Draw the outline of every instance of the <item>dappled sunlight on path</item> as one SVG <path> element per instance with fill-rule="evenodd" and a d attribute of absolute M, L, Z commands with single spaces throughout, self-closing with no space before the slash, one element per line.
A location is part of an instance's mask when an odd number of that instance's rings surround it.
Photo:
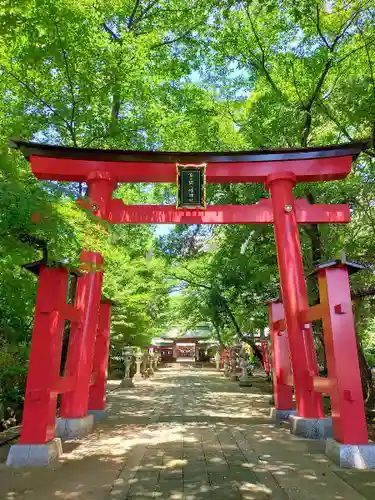
<path fill-rule="evenodd" d="M 175 365 L 158 371 L 152 378 L 141 382 L 131 389 L 119 389 L 109 395 L 109 418 L 98 424 L 94 432 L 85 438 L 64 443 L 64 454 L 57 468 L 37 469 L 10 469 L 0 464 L 0 500 L 129 500 L 154 498 L 176 500 L 222 499 L 255 500 L 361 500 L 375 498 L 375 472 L 357 471 L 346 471 L 337 467 L 322 454 L 323 443 L 297 439 L 289 434 L 287 429 L 275 427 L 269 420 L 269 394 L 263 391 L 265 381 L 254 377 L 253 387 L 241 388 L 214 370 Z"/>

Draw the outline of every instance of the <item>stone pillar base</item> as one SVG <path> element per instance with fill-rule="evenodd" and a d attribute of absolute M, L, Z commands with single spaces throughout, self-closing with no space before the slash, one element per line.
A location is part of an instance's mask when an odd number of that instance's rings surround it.
<path fill-rule="evenodd" d="M 291 426 L 290 432 L 296 436 L 311 439 L 325 439 L 333 437 L 332 419 L 328 417 L 318 419 L 300 417 L 296 415 L 291 415 L 289 419 Z"/>
<path fill-rule="evenodd" d="M 107 418 L 108 417 L 108 413 L 107 410 L 103 409 L 105 410 L 88 410 L 88 415 L 93 415 L 95 420 L 103 420 Z"/>
<path fill-rule="evenodd" d="M 87 435 L 92 431 L 94 424 L 94 415 L 91 414 L 81 418 L 58 418 L 56 421 L 56 426 L 55 430 L 56 436 L 60 437 L 62 440 L 66 440 L 78 438 L 83 437 Z"/>
<path fill-rule="evenodd" d="M 327 439 L 325 450 L 325 455 L 341 467 L 357 469 L 375 469 L 375 444 L 358 445 L 352 444 L 343 444 L 333 439 Z"/>
<path fill-rule="evenodd" d="M 15 444 L 11 446 L 7 458 L 6 465 L 12 467 L 44 467 L 56 463 L 62 454 L 62 450 L 61 439 L 55 437 L 54 439 L 44 444 Z"/>
<path fill-rule="evenodd" d="M 143 380 L 142 374 L 140 374 L 136 375 L 138 374 L 134 375 L 133 380 L 135 382 L 139 382 Z"/>
<path fill-rule="evenodd" d="M 270 414 L 270 418 L 277 423 L 281 421 L 288 421 L 290 416 L 295 416 L 296 414 L 296 410 L 294 409 L 280 410 L 281 409 L 272 408 Z"/>
<path fill-rule="evenodd" d="M 120 388 L 129 388 L 134 387 L 133 380 L 130 378 L 126 378 L 122 379 L 120 384 Z"/>

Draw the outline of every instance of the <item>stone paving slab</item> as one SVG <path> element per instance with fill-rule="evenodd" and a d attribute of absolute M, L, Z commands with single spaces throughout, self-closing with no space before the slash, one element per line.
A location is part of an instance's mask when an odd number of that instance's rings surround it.
<path fill-rule="evenodd" d="M 85 438 L 64 443 L 64 454 L 61 463 L 55 469 L 9 469 L 0 463 L 0 500 L 133 500 L 138 499 L 189 500 L 375 500 L 375 471 L 350 471 L 338 468 L 323 455 L 324 443 L 302 440 L 290 435 L 286 428 L 275 427 L 268 418 L 270 395 L 265 391 L 265 381 L 259 378 L 252 379 L 252 387 L 243 388 L 212 370 L 175 365 L 158 371 L 152 378 L 139 382 L 135 388 L 118 390 L 109 394 L 109 418 L 97 425 L 93 433 Z"/>

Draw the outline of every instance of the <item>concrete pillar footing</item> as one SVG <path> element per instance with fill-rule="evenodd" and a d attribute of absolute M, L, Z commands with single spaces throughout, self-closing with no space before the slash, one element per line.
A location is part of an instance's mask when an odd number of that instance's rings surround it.
<path fill-rule="evenodd" d="M 87 435 L 92 431 L 94 424 L 95 419 L 93 414 L 91 414 L 81 418 L 58 418 L 56 421 L 56 426 L 55 430 L 56 436 L 61 438 L 62 440 L 66 440 L 78 438 L 83 437 Z"/>
<path fill-rule="evenodd" d="M 288 421 L 290 416 L 295 415 L 296 415 L 296 410 L 294 409 L 290 409 L 282 410 L 274 408 L 271 408 L 270 417 L 271 419 L 277 423 L 281 421 Z"/>
<path fill-rule="evenodd" d="M 343 444 L 333 439 L 327 439 L 326 443 L 325 452 L 326 456 L 341 467 L 356 469 L 375 469 L 375 443 L 358 445 L 352 444 Z"/>
<path fill-rule="evenodd" d="M 107 418 L 108 416 L 108 412 L 105 408 L 104 410 L 88 410 L 88 415 L 93 415 L 96 421 L 97 420 L 103 420 Z"/>
<path fill-rule="evenodd" d="M 289 420 L 291 425 L 290 432 L 296 436 L 311 439 L 324 439 L 331 438 L 333 435 L 332 419 L 330 417 L 318 418 L 307 418 L 301 417 L 297 415 L 290 415 Z"/>
<path fill-rule="evenodd" d="M 14 467 L 45 467 L 56 463 L 62 454 L 61 438 L 54 438 L 54 439 L 44 444 L 14 444 L 10 447 L 6 463 L 7 466 Z"/>

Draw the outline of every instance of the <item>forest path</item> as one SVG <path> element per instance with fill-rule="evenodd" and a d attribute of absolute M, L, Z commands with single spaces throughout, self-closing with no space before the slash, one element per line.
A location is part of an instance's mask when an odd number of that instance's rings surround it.
<path fill-rule="evenodd" d="M 39 469 L 12 469 L 0 464 L 0 500 L 122 500 L 155 498 L 175 500 L 232 499 L 245 500 L 359 500 L 374 498 L 375 484 L 375 471 L 352 471 L 340 469 L 323 455 L 324 443 L 299 439 L 290 435 L 286 428 L 275 427 L 268 417 L 270 395 L 264 389 L 264 379 L 254 376 L 252 387 L 242 388 L 213 369 L 173 365 L 159 370 L 149 379 L 141 382 L 131 389 L 118 389 L 108 395 L 109 418 L 105 421 L 98 423 L 93 433 L 85 438 L 63 443 L 64 454 L 58 467 Z"/>

